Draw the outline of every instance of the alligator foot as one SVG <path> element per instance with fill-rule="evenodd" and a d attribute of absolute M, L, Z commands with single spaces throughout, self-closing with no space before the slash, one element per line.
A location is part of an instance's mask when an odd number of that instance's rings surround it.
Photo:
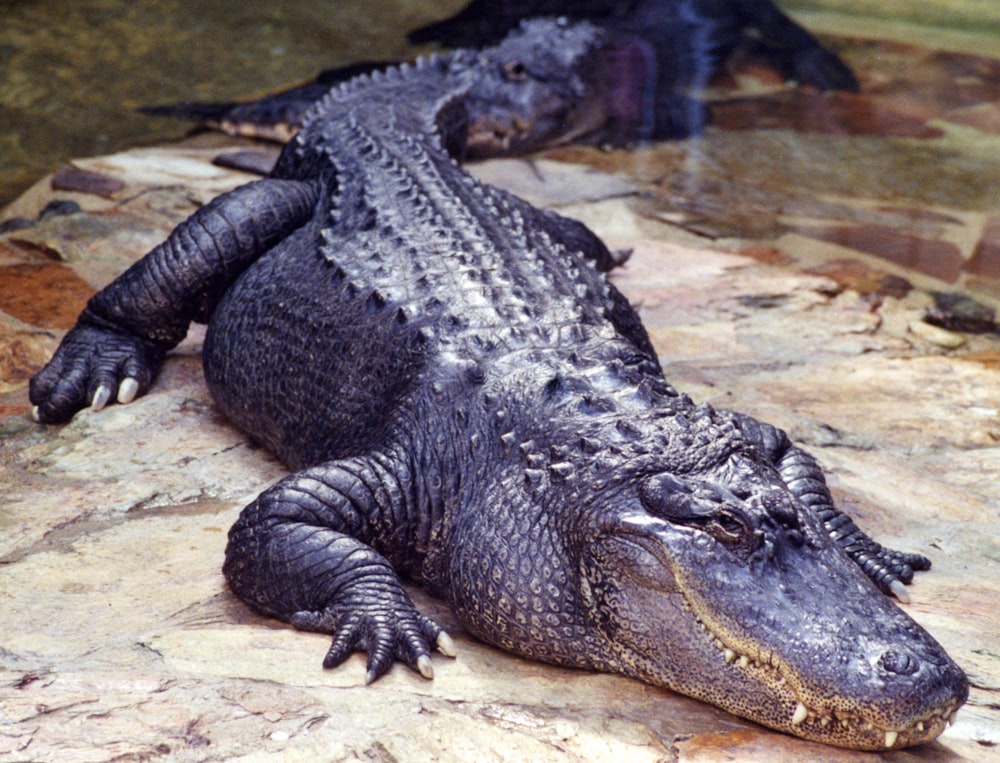
<path fill-rule="evenodd" d="M 902 602 L 909 603 L 910 599 L 904 585 L 911 582 L 915 571 L 922 571 L 931 568 L 931 563 L 929 559 L 919 554 L 896 551 L 885 547 L 873 540 L 857 527 L 849 517 L 830 506 L 828 516 L 822 517 L 824 526 L 832 537 L 861 568 L 872 581 L 885 593 L 893 595 Z"/>
<path fill-rule="evenodd" d="M 100 410 L 112 399 L 126 404 L 147 390 L 165 354 L 165 348 L 154 342 L 96 327 L 79 324 L 66 337 L 50 363 L 31 381 L 30 394 L 35 419 L 49 424 L 67 420 L 78 410 L 89 405 L 93 410 Z"/>
<path fill-rule="evenodd" d="M 454 643 L 445 631 L 430 619 L 420 614 L 406 597 L 406 601 L 398 601 L 388 604 L 384 601 L 371 601 L 366 604 L 332 606 L 322 611 L 299 611 L 290 618 L 291 625 L 303 630 L 333 634 L 333 642 L 323 661 L 324 668 L 338 667 L 355 651 L 364 651 L 368 654 L 366 683 L 372 682 L 388 671 L 395 659 L 405 663 L 428 679 L 434 678 L 430 654 L 433 647 L 448 657 L 455 656 Z"/>

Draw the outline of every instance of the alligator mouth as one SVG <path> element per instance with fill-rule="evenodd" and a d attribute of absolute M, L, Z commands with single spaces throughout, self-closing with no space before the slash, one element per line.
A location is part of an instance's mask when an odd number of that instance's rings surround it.
<path fill-rule="evenodd" d="M 803 738 L 843 747 L 876 751 L 901 748 L 932 741 L 953 723 L 961 702 L 956 701 L 944 709 L 933 711 L 902 728 L 887 728 L 879 725 L 860 713 L 821 705 L 796 688 L 793 674 L 774 650 L 761 649 L 756 655 L 746 653 L 727 645 L 723 639 L 696 614 L 685 596 L 685 602 L 708 640 L 717 651 L 720 661 L 740 672 L 741 677 L 756 683 L 763 683 L 781 696 L 780 704 L 786 707 L 784 716 L 754 717 L 737 709 L 726 709 L 755 721 Z"/>
<path fill-rule="evenodd" d="M 534 146 L 528 137 L 534 127 L 533 123 L 514 117 L 509 124 L 502 125 L 485 120 L 473 123 L 468 130 L 466 145 L 467 154 L 471 157 L 488 156 L 498 154 L 506 155 L 519 150 L 523 144 L 530 148 Z"/>

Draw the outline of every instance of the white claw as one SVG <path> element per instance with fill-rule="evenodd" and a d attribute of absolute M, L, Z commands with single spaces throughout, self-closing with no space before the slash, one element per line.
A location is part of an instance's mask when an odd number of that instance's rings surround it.
<path fill-rule="evenodd" d="M 885 735 L 885 742 L 886 748 L 892 748 L 895 744 L 897 740 L 898 736 L 898 732 L 894 731 L 887 731 Z"/>
<path fill-rule="evenodd" d="M 100 411 L 105 407 L 111 396 L 111 391 L 109 387 L 105 385 L 101 385 L 96 389 L 91 402 L 91 408 L 95 411 Z"/>
<path fill-rule="evenodd" d="M 31 413 L 32 417 L 35 422 L 40 422 L 39 408 L 37 405 L 32 407 Z"/>
<path fill-rule="evenodd" d="M 796 726 L 805 721 L 808 716 L 808 709 L 802 702 L 798 702 L 791 721 L 793 726 Z"/>
<path fill-rule="evenodd" d="M 121 404 L 126 404 L 132 402 L 138 393 L 139 385 L 137 380 L 131 377 L 126 377 L 119 386 L 117 397 L 117 402 Z"/>
<path fill-rule="evenodd" d="M 891 593 L 901 602 L 905 604 L 909 604 L 911 600 L 909 595 L 904 585 L 898 580 L 893 580 L 889 586 Z"/>
<path fill-rule="evenodd" d="M 435 646 L 439 652 L 448 657 L 455 657 L 457 653 L 454 642 L 446 632 L 441 631 L 437 638 Z"/>
<path fill-rule="evenodd" d="M 425 655 L 421 655 L 417 661 L 417 669 L 424 678 L 431 679 L 434 677 L 434 673 L 431 659 Z"/>

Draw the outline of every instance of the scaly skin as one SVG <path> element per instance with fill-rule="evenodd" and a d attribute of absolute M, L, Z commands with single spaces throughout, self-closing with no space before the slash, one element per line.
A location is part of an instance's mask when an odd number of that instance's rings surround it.
<path fill-rule="evenodd" d="M 41 420 L 65 420 L 81 407 L 144 392 L 167 349 L 181 339 L 190 319 L 209 319 L 204 354 L 206 379 L 221 411 L 297 470 L 248 505 L 230 532 L 224 571 L 232 590 L 261 612 L 334 637 L 323 664 L 332 668 L 357 649 L 368 653 L 368 681 L 384 673 L 396 659 L 432 676 L 431 651 L 454 652 L 449 637 L 414 607 L 398 576 L 408 576 L 447 601 L 468 631 L 511 652 L 550 663 L 622 673 L 715 703 L 731 712 L 808 739 L 862 749 L 894 748 L 934 739 L 967 696 L 968 680 L 937 643 L 878 589 L 897 590 L 926 559 L 884 551 L 835 509 L 816 462 L 774 428 L 744 416 L 696 405 L 666 383 L 640 319 L 599 270 L 614 263 L 609 251 L 586 228 L 473 180 L 454 160 L 464 149 L 470 112 L 492 115 L 501 147 L 554 139 L 590 117 L 601 35 L 590 27 L 536 21 L 494 50 L 457 54 L 353 81 L 329 93 L 312 111 L 268 178 L 225 195 L 189 218 L 167 241 L 95 297 L 30 391 Z M 504 119 L 503 107 L 534 112 Z"/>

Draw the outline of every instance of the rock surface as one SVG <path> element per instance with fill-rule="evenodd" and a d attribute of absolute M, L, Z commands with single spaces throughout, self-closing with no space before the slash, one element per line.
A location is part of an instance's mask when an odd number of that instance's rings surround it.
<path fill-rule="evenodd" d="M 37 426 L 28 417 L 25 381 L 52 350 L 89 290 L 145 250 L 204 198 L 248 178 L 209 164 L 220 148 L 195 145 L 145 150 L 79 163 L 124 181 L 123 200 L 91 202 L 93 209 L 0 238 L 2 410 L 0 449 L 4 501 L 0 515 L 0 593 L 4 610 L 0 655 L 0 755 L 12 760 L 217 759 L 500 760 L 717 760 L 737 758 L 853 760 L 857 757 L 765 731 L 705 705 L 619 677 L 560 670 L 514 658 L 465 637 L 442 604 L 418 593 L 416 598 L 457 636 L 460 657 L 437 660 L 432 683 L 399 666 L 375 686 L 365 687 L 361 657 L 332 672 L 319 667 L 327 640 L 254 615 L 227 591 L 220 570 L 226 530 L 244 503 L 283 473 L 283 467 L 215 413 L 201 378 L 198 329 L 169 359 L 152 393 L 132 404 L 79 415 L 62 429 Z M 911 612 L 949 648 L 973 679 L 973 699 L 941 741 L 923 749 L 887 755 L 900 760 L 975 757 L 999 741 L 1000 623 L 997 618 L 1000 448 L 1000 341 L 972 336 L 961 353 L 950 355 L 908 328 L 922 316 L 929 297 L 918 290 L 901 299 L 860 294 L 794 263 L 772 264 L 756 249 L 747 254 L 679 243 L 668 228 L 632 212 L 627 181 L 586 168 L 544 161 L 489 163 L 478 172 L 544 202 L 549 179 L 553 199 L 634 257 L 615 279 L 641 310 L 674 384 L 697 398 L 740 409 L 787 428 L 825 462 L 837 497 L 880 540 L 930 553 L 936 566 L 913 586 Z M 22 306 L 52 291 L 52 268 L 68 268 L 62 307 L 51 320 Z"/>

